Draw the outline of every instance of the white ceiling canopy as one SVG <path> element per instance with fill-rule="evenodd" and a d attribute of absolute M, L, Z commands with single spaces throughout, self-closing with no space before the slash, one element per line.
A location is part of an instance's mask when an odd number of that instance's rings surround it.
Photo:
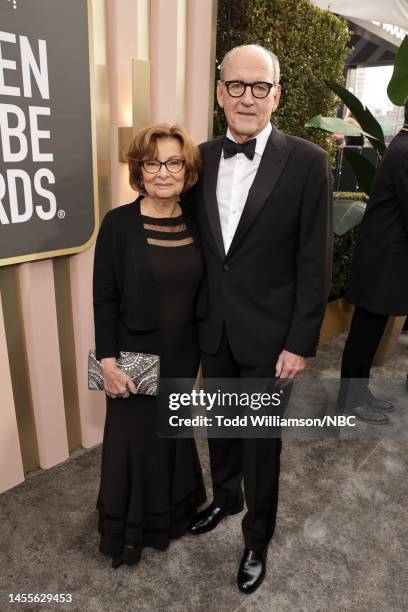
<path fill-rule="evenodd" d="M 319 0 L 312 0 L 313 3 L 321 8 L 345 17 L 368 21 L 376 21 L 393 25 L 408 30 L 408 0 L 357 0 Z"/>

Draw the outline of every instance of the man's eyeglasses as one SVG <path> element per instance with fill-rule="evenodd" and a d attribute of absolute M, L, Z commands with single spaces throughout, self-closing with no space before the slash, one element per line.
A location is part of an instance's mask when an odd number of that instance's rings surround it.
<path fill-rule="evenodd" d="M 229 96 L 237 98 L 243 96 L 245 92 L 247 87 L 251 88 L 252 95 L 256 98 L 265 98 L 269 95 L 270 89 L 275 86 L 273 83 L 265 82 L 245 83 L 241 81 L 237 80 L 231 80 L 227 81 L 223 81 L 227 89 Z"/>
<path fill-rule="evenodd" d="M 175 173 L 180 172 L 183 168 L 185 164 L 185 160 L 180 158 L 176 159 L 171 159 L 164 162 L 161 162 L 157 160 L 142 160 L 139 162 L 142 167 L 147 173 L 152 174 L 156 174 L 160 171 L 163 164 L 170 173 Z"/>

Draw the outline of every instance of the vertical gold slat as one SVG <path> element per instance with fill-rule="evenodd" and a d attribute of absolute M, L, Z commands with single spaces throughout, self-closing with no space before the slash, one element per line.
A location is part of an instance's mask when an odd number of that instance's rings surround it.
<path fill-rule="evenodd" d="M 133 104 L 132 109 L 133 118 L 132 125 L 133 136 L 141 129 L 150 123 L 150 62 L 143 60 L 132 58 L 132 100 Z"/>
<path fill-rule="evenodd" d="M 0 294 L 0 379 L 1 397 L 2 401 L 0 415 L 0 494 L 24 481 L 24 474 L 18 430 L 17 424 L 16 413 L 9 363 L 9 359 L 4 324 L 4 320 L 1 293 Z"/>
<path fill-rule="evenodd" d="M 28 373 L 26 349 L 17 274 L 16 266 L 7 266 L 0 269 L 0 289 L 2 297 L 7 346 L 9 355 L 10 367 L 18 430 L 23 466 L 25 473 L 39 467 L 39 458 L 38 445 L 35 427 Z"/>
<path fill-rule="evenodd" d="M 91 85 L 91 94 L 94 158 L 94 190 L 99 206 L 99 219 L 101 220 L 106 212 L 110 209 L 110 121 L 109 88 L 107 65 L 106 28 L 106 11 L 105 0 L 88 0 L 90 25 L 89 29 L 90 41 Z"/>
<path fill-rule="evenodd" d="M 96 138 L 94 141 L 96 148 L 95 154 L 97 158 L 97 172 L 95 175 L 97 179 L 94 186 L 99 202 L 99 220 L 110 210 L 110 151 L 109 128 L 110 115 L 108 89 L 108 81 L 107 66 L 104 64 L 95 64 L 94 69 L 93 92 L 92 97 L 95 116 L 95 122 Z"/>
<path fill-rule="evenodd" d="M 62 380 L 65 410 L 65 415 L 69 452 L 81 446 L 80 423 L 78 404 L 78 392 L 77 388 L 75 351 L 73 325 L 71 305 L 71 298 L 68 257 L 55 258 L 53 262 L 55 293 L 57 315 L 58 335 L 60 351 Z"/>

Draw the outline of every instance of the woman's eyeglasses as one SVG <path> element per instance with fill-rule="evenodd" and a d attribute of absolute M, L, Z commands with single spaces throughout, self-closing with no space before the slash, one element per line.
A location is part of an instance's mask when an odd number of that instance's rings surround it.
<path fill-rule="evenodd" d="M 159 173 L 163 164 L 170 173 L 176 173 L 180 172 L 183 168 L 185 164 L 185 160 L 177 158 L 178 159 L 171 159 L 164 162 L 161 162 L 157 160 L 142 160 L 139 162 L 142 167 L 147 173 L 152 174 Z"/>

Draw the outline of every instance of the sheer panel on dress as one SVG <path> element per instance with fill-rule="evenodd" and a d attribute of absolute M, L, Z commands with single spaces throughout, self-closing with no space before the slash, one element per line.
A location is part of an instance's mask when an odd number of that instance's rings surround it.
<path fill-rule="evenodd" d="M 172 218 L 160 218 L 150 217 L 142 215 L 143 224 L 148 244 L 165 247 L 173 247 L 182 246 L 193 243 L 193 239 L 189 231 L 182 215 Z"/>

